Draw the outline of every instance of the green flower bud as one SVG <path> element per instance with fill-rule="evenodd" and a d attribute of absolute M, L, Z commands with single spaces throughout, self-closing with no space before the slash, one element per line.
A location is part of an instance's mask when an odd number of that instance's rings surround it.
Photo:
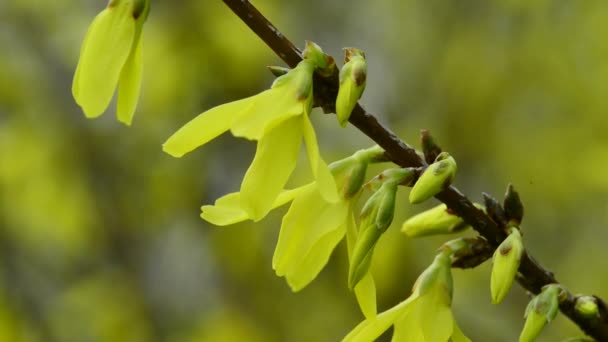
<path fill-rule="evenodd" d="M 310 60 L 314 65 L 316 70 L 318 71 L 320 75 L 325 77 L 329 76 L 333 73 L 336 68 L 335 62 L 333 57 L 326 55 L 320 47 L 320 46 L 315 43 L 310 41 L 306 41 L 306 46 L 303 52 L 303 58 L 306 60 Z"/>
<path fill-rule="evenodd" d="M 544 287 L 540 294 L 533 298 L 529 303 L 526 309 L 525 316 L 526 320 L 522 331 L 519 338 L 519 342 L 533 342 L 539 335 L 546 324 L 554 319 L 559 309 L 559 296 L 562 291 L 561 287 L 555 284 L 551 284 Z"/>
<path fill-rule="evenodd" d="M 581 296 L 576 299 L 575 309 L 578 315 L 591 319 L 599 317 L 599 310 L 596 299 L 592 296 Z"/>
<path fill-rule="evenodd" d="M 408 219 L 402 226 L 401 231 L 410 237 L 417 237 L 441 234 L 447 234 L 459 232 L 469 227 L 462 219 L 449 210 L 445 204 L 441 204 L 433 208 L 418 214 Z"/>
<path fill-rule="evenodd" d="M 416 182 L 411 190 L 409 197 L 409 201 L 413 204 L 420 203 L 442 191 L 450 185 L 454 177 L 457 170 L 457 166 L 455 160 L 447 152 L 443 152 L 438 155 L 434 163 L 428 166 L 428 167 Z"/>
<path fill-rule="evenodd" d="M 503 201 L 504 214 L 508 222 L 511 222 L 515 225 L 519 226 L 523 218 L 524 212 L 524 208 L 518 193 L 514 188 L 512 184 L 509 184 Z"/>
<path fill-rule="evenodd" d="M 484 238 L 477 237 L 475 238 L 461 238 L 468 242 L 467 243 L 464 248 L 460 248 L 453 253 L 452 258 L 452 268 L 472 268 L 476 267 L 487 260 L 493 255 L 494 249 Z"/>
<path fill-rule="evenodd" d="M 493 257 L 493 266 L 491 276 L 491 294 L 493 304 L 499 304 L 504 299 L 512 286 L 520 264 L 524 249 L 522 237 L 518 229 L 513 228 L 508 236 L 499 246 L 496 250 Z"/>
<path fill-rule="evenodd" d="M 368 183 L 375 192 L 366 202 L 360 214 L 361 220 L 360 231 L 359 236 L 354 246 L 349 270 L 349 287 L 352 288 L 364 277 L 368 270 L 375 245 L 381 236 L 388 228 L 393 221 L 396 193 L 399 185 L 410 180 L 414 174 L 414 170 L 407 168 L 396 168 L 386 170 Z M 368 155 L 373 156 L 374 152 Z"/>
<path fill-rule="evenodd" d="M 355 245 L 349 269 L 349 287 L 352 289 L 365 275 L 369 268 L 374 247 L 382 234 L 387 230 L 391 223 L 394 213 L 395 200 L 397 189 L 397 184 L 393 182 L 386 182 L 369 198 L 361 212 L 361 222 L 360 233 Z"/>
<path fill-rule="evenodd" d="M 360 50 L 355 48 L 347 48 L 345 51 L 345 64 L 340 72 L 340 82 L 339 89 L 336 101 L 336 112 L 339 123 L 342 127 L 345 127 L 353 109 L 362 95 L 366 85 L 367 66 L 364 53 Z"/>

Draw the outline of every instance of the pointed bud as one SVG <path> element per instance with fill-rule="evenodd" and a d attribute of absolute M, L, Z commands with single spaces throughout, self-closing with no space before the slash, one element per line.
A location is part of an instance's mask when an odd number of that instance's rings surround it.
<path fill-rule="evenodd" d="M 288 73 L 291 69 L 285 67 L 277 66 L 267 66 L 267 67 L 272 74 L 276 77 L 279 77 L 284 75 Z"/>
<path fill-rule="evenodd" d="M 514 188 L 512 184 L 509 184 L 503 201 L 503 204 L 505 216 L 508 222 L 512 222 L 513 225 L 519 226 L 523 218 L 524 212 L 524 208 L 518 193 Z"/>
<path fill-rule="evenodd" d="M 347 48 L 345 51 L 345 64 L 340 72 L 340 80 L 339 89 L 336 101 L 336 112 L 338 120 L 341 126 L 345 127 L 353 109 L 362 95 L 366 85 L 367 66 L 364 53 L 360 50 L 355 48 Z"/>
<path fill-rule="evenodd" d="M 349 269 L 349 288 L 353 288 L 365 275 L 368 272 L 374 247 L 381 236 L 391 224 L 394 213 L 395 200 L 397 189 L 397 184 L 393 182 L 385 182 L 368 200 L 364 206 L 361 213 L 361 222 L 360 233 L 355 245 Z"/>
<path fill-rule="evenodd" d="M 420 130 L 421 138 L 421 143 L 422 149 L 426 162 L 430 164 L 434 162 L 436 158 L 442 151 L 441 147 L 437 145 L 427 129 Z"/>
<path fill-rule="evenodd" d="M 519 267 L 524 250 L 522 238 L 518 229 L 513 228 L 508 236 L 499 246 L 494 253 L 493 262 L 493 266 L 491 276 L 491 294 L 493 304 L 499 304 L 503 300 L 511 288 Z"/>
<path fill-rule="evenodd" d="M 365 275 L 368 272 L 374 248 L 381 235 L 386 231 L 392 222 L 394 215 L 395 199 L 399 184 L 405 182 L 409 182 L 414 175 L 414 170 L 406 168 L 396 168 L 386 170 L 371 181 L 377 186 L 370 186 L 378 189 L 368 200 L 365 204 L 361 212 L 361 218 L 360 233 L 353 250 L 349 271 L 349 287 L 352 289 Z"/>
<path fill-rule="evenodd" d="M 493 221 L 502 226 L 502 225 L 506 224 L 506 218 L 504 210 L 497 200 L 493 198 L 493 197 L 486 193 L 482 193 L 482 195 L 487 214 Z"/>
<path fill-rule="evenodd" d="M 581 296 L 576 299 L 575 310 L 579 316 L 584 317 L 588 319 L 593 319 L 599 317 L 599 310 L 596 298 L 592 296 Z"/>
<path fill-rule="evenodd" d="M 441 204 L 433 208 L 418 214 L 408 219 L 402 226 L 401 231 L 410 237 L 417 237 L 442 234 L 449 234 L 459 232 L 469 227 L 460 217 L 456 215 L 444 204 Z"/>
<path fill-rule="evenodd" d="M 303 54 L 303 59 L 312 61 L 315 67 L 319 74 L 325 77 L 329 76 L 333 73 L 336 68 L 335 62 L 333 57 L 326 55 L 320 47 L 320 46 L 315 43 L 311 41 L 306 41 L 306 45 Z"/>
<path fill-rule="evenodd" d="M 539 335 L 546 324 L 554 319 L 559 309 L 559 297 L 562 290 L 560 286 L 555 284 L 551 284 L 543 287 L 542 292 L 531 300 L 526 308 L 525 317 L 526 320 L 522 331 L 519 338 L 519 342 L 533 342 Z"/>
<path fill-rule="evenodd" d="M 409 201 L 413 204 L 420 203 L 446 189 L 451 183 L 457 170 L 457 166 L 455 160 L 447 152 L 443 152 L 438 155 L 434 163 L 428 166 L 427 168 L 416 182 L 410 192 Z"/>

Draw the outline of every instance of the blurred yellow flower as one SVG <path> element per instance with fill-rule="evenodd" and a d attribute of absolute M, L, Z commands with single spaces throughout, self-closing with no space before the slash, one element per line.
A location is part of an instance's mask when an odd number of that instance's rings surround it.
<path fill-rule="evenodd" d="M 142 29 L 149 12 L 149 0 L 111 0 L 108 5 L 94 20 L 89 28 L 82 45 L 79 60 L 73 80 L 72 91 L 73 97 L 88 118 L 94 118 L 102 114 L 107 108 L 113 96 L 116 87 L 118 84 L 117 109 L 117 116 L 118 120 L 128 125 L 132 122 L 140 91 L 142 72 Z"/>

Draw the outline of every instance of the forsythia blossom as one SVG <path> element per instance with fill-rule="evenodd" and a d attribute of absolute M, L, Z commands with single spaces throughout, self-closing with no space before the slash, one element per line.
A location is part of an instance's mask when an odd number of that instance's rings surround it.
<path fill-rule="evenodd" d="M 84 112 L 87 117 L 94 118 L 102 114 L 108 106 L 118 84 L 117 107 L 117 116 L 118 120 L 130 126 L 137 103 L 140 91 L 142 72 L 142 33 L 143 25 L 147 18 L 150 6 L 149 0 L 111 0 L 108 5 L 94 20 L 89 28 L 82 45 L 79 60 L 73 80 L 72 91 L 74 99 Z"/>
<path fill-rule="evenodd" d="M 429 342 L 444 341 L 461 342 L 470 341 L 462 332 L 458 326 L 451 311 L 452 289 L 452 281 L 450 256 L 451 252 L 443 251 L 435 257 L 434 261 L 419 277 L 414 285 L 413 294 L 405 301 L 371 319 L 367 319 L 361 323 L 344 338 L 342 342 L 369 342 L 374 341 L 382 334 L 394 325 L 393 342 Z"/>
<path fill-rule="evenodd" d="M 353 208 L 364 181 L 367 166 L 378 155 L 384 152 L 376 147 L 359 151 L 352 156 L 331 164 L 330 168 L 339 188 L 339 198 L 335 201 L 329 201 L 321 194 L 320 183 L 314 182 L 292 190 L 282 191 L 273 204 L 273 208 L 293 200 L 289 210 L 283 219 L 279 236 L 273 259 L 273 267 L 277 275 L 285 278 L 293 291 L 299 291 L 313 281 L 327 263 L 332 252 L 340 241 L 347 235 L 350 256 L 357 237 Z M 239 205 L 239 193 L 231 193 L 217 200 L 214 206 L 202 206 L 202 218 L 216 225 L 226 225 L 250 219 L 248 215 Z M 362 310 L 366 317 L 373 317 L 376 313 L 375 285 L 369 272 L 354 290 Z"/>
<path fill-rule="evenodd" d="M 282 190 L 295 167 L 302 140 L 305 142 L 312 171 L 324 198 L 331 202 L 338 200 L 335 183 L 326 164 L 320 156 L 316 135 L 309 118 L 312 107 L 313 93 L 313 73 L 318 69 L 328 68 L 328 65 L 321 65 L 326 59 L 319 47 L 309 42 L 305 51 L 305 59 L 298 66 L 281 77 L 277 78 L 270 89 L 254 96 L 215 107 L 201 114 L 185 125 L 166 141 L 163 147 L 164 151 L 175 157 L 179 157 L 199 146 L 203 145 L 228 130 L 235 136 L 258 141 L 255 157 L 244 177 L 240 191 L 240 206 L 254 222 L 262 219 L 272 208 L 273 204 Z"/>

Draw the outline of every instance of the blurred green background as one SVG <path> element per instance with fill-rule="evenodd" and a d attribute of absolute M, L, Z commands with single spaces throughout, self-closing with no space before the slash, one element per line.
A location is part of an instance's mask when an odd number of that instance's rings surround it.
<path fill-rule="evenodd" d="M 105 1 L 72 1 L 0 0 L 0 341 L 338 341 L 363 318 L 348 287 L 345 245 L 341 244 L 318 279 L 299 293 L 293 295 L 284 281 L 274 275 L 270 263 L 284 207 L 257 224 L 244 223 L 224 228 L 214 227 L 199 219 L 199 207 L 237 188 L 255 149 L 253 143 L 224 136 L 178 160 L 161 153 L 161 143 L 189 119 L 210 107 L 257 93 L 269 86 L 273 78 L 264 66 L 284 64 L 219 1 L 152 1 L 152 10 L 144 31 L 144 85 L 133 127 L 127 128 L 115 121 L 113 107 L 99 119 L 87 120 L 71 97 L 71 82 L 82 39 L 92 18 L 107 5 Z M 608 207 L 608 1 L 493 0 L 261 1 L 253 2 L 297 45 L 312 39 L 340 61 L 343 46 L 363 48 L 368 58 L 368 86 L 361 102 L 405 140 L 416 145 L 419 128 L 429 128 L 439 142 L 460 163 L 456 186 L 478 202 L 482 191 L 501 197 L 508 182 L 513 182 L 525 202 L 524 238 L 530 252 L 572 291 L 608 297 L 607 239 Z M 490 305 L 489 262 L 473 270 L 455 270 L 454 312 L 463 330 L 474 341 L 515 341 L 523 324 L 527 294 L 516 285 L 502 305 Z M 373 264 L 380 309 L 386 309 L 407 297 L 417 275 L 432 261 L 434 251 L 446 238 L 408 239 L 397 231 L 402 220 L 426 206 L 406 206 L 407 189 L 402 189 L 394 226 L 379 243 Z M 339 129 L 334 116 L 315 111 L 313 117 L 325 160 L 336 160 L 372 143 L 354 128 Z M 560 315 L 538 341 L 553 341 L 579 334 L 577 327 Z M 309 179 L 304 162 L 294 177 L 298 185 Z"/>

